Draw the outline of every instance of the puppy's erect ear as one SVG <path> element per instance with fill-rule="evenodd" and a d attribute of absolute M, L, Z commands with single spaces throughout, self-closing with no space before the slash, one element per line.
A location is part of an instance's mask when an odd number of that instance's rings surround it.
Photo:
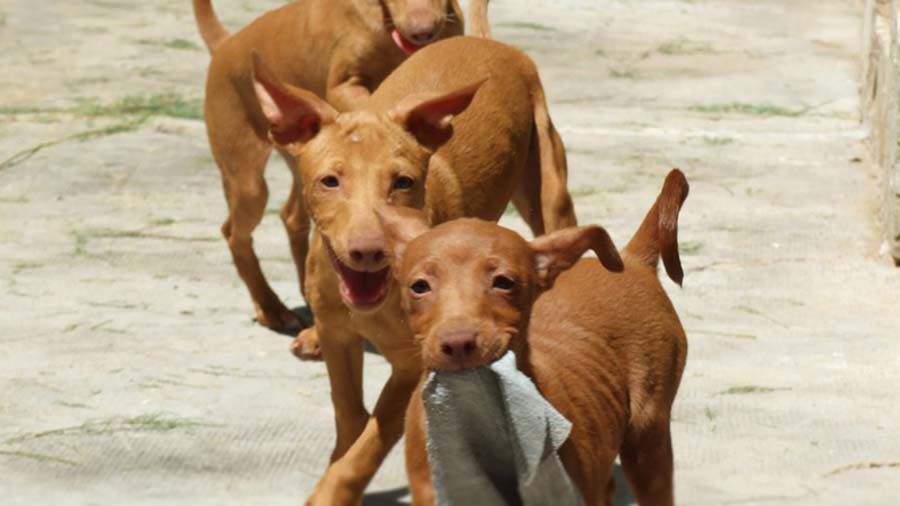
<path fill-rule="evenodd" d="M 380 205 L 375 208 L 375 212 L 381 222 L 385 236 L 387 248 L 391 264 L 394 268 L 391 272 L 398 273 L 398 268 L 402 263 L 406 247 L 410 241 L 423 234 L 430 228 L 426 216 L 422 211 L 406 207 Z"/>
<path fill-rule="evenodd" d="M 391 119 L 401 125 L 414 136 L 421 145 L 433 151 L 452 137 L 453 132 L 451 122 L 454 116 L 463 112 L 470 104 L 478 90 L 488 80 L 486 78 L 446 94 L 426 93 L 421 93 L 410 95 L 401 100 L 388 114 Z"/>
<path fill-rule="evenodd" d="M 337 111 L 326 102 L 312 93 L 302 89 L 287 85 L 276 79 L 255 50 L 252 54 L 253 64 L 253 87 L 262 110 L 270 125 L 270 134 L 273 141 L 282 146 L 298 142 L 305 142 L 311 139 L 318 133 L 322 126 L 333 122 L 337 116 Z"/>
<path fill-rule="evenodd" d="M 557 276 L 574 265 L 588 249 L 592 249 L 597 255 L 599 260 L 606 269 L 615 272 L 623 271 L 624 267 L 622 260 L 612 240 L 604 228 L 598 225 L 567 228 L 534 239 L 530 244 L 535 254 L 535 260 L 539 286 L 545 290 L 551 288 Z"/>

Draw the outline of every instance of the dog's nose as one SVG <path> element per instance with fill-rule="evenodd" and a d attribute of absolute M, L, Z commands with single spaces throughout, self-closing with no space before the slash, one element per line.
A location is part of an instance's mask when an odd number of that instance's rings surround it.
<path fill-rule="evenodd" d="M 351 261 L 351 267 L 357 270 L 366 271 L 380 270 L 384 265 L 386 256 L 384 240 L 380 236 L 360 231 L 352 234 L 350 239 L 347 244 L 347 252 Z"/>
<path fill-rule="evenodd" d="M 357 266 L 366 269 L 370 269 L 380 267 L 386 257 L 383 249 L 377 248 L 354 248 L 349 251 L 350 257 Z"/>
<path fill-rule="evenodd" d="M 425 45 L 431 42 L 435 37 L 435 33 L 433 25 L 419 29 L 411 30 L 410 37 L 414 43 L 420 46 Z"/>
<path fill-rule="evenodd" d="M 476 344 L 477 332 L 471 331 L 454 331 L 441 336 L 441 352 L 448 357 L 457 360 L 463 360 L 471 356 L 474 352 L 476 348 Z"/>
<path fill-rule="evenodd" d="M 437 23 L 433 15 L 427 11 L 416 11 L 409 14 L 409 24 L 408 35 L 411 41 L 417 45 L 421 46 L 431 42 L 437 37 Z"/>

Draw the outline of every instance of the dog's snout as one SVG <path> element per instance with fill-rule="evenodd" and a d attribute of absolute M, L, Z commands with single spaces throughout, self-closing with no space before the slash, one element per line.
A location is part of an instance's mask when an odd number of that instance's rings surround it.
<path fill-rule="evenodd" d="M 351 249 L 349 253 L 352 260 L 355 263 L 360 267 L 371 268 L 379 267 L 385 259 L 385 254 L 383 249 L 365 249 L 357 248 L 355 249 Z"/>
<path fill-rule="evenodd" d="M 361 270 L 375 270 L 383 267 L 386 257 L 383 241 L 375 238 L 361 238 L 351 241 L 348 245 L 348 253 L 351 261 L 356 269 Z"/>
<path fill-rule="evenodd" d="M 474 352 L 476 348 L 476 344 L 477 332 L 471 331 L 454 331 L 441 336 L 440 341 L 441 352 L 449 358 L 460 361 L 469 358 Z"/>
<path fill-rule="evenodd" d="M 437 20 L 431 12 L 426 10 L 418 10 L 409 13 L 409 23 L 408 36 L 412 42 L 418 45 L 424 45 L 433 41 L 437 36 Z"/>

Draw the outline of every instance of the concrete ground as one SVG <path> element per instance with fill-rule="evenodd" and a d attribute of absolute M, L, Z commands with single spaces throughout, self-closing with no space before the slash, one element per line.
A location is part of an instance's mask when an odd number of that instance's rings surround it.
<path fill-rule="evenodd" d="M 692 184 L 679 235 L 686 273 L 684 290 L 665 281 L 689 335 L 691 352 L 673 417 L 679 504 L 895 504 L 900 494 L 900 346 L 900 273 L 878 255 L 877 196 L 856 108 L 861 2 L 842 0 L 494 0 L 489 8 L 496 38 L 524 48 L 539 64 L 555 121 L 568 147 L 572 193 L 582 223 L 602 223 L 624 245 L 673 165 L 684 169 Z M 251 305 L 217 229 L 225 216 L 220 180 L 210 156 L 199 111 L 208 56 L 200 46 L 187 0 L 89 0 L 81 2 L 8 0 L 0 4 L 0 479 L 1 502 L 14 505 L 299 504 L 325 467 L 334 437 L 326 371 L 320 363 L 300 363 L 287 353 L 288 339 L 253 323 Z M 288 304 L 303 305 L 277 210 L 287 193 L 289 175 L 279 159 L 270 168 L 271 209 L 255 238 L 268 277 Z M 405 494 L 402 455 L 396 450 L 371 485 L 367 504 L 393 504 Z M 238 28 L 280 0 L 215 0 L 227 26 Z M 389 369 L 380 356 L 366 359 L 367 398 L 373 401 Z M 512 213 L 503 222 L 522 230 L 521 221 Z"/>

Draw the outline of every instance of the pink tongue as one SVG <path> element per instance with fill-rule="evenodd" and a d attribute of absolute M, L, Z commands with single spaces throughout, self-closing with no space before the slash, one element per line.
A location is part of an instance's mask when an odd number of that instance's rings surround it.
<path fill-rule="evenodd" d="M 418 46 L 409 41 L 396 29 L 394 29 L 391 34 L 393 40 L 397 46 L 407 54 L 411 54 L 417 50 L 421 48 L 421 46 Z"/>
<path fill-rule="evenodd" d="M 387 268 L 376 272 L 369 272 L 353 271 L 342 266 L 342 279 L 347 289 L 346 294 L 352 303 L 357 304 L 364 304 L 377 302 L 382 293 L 385 283 Z"/>

